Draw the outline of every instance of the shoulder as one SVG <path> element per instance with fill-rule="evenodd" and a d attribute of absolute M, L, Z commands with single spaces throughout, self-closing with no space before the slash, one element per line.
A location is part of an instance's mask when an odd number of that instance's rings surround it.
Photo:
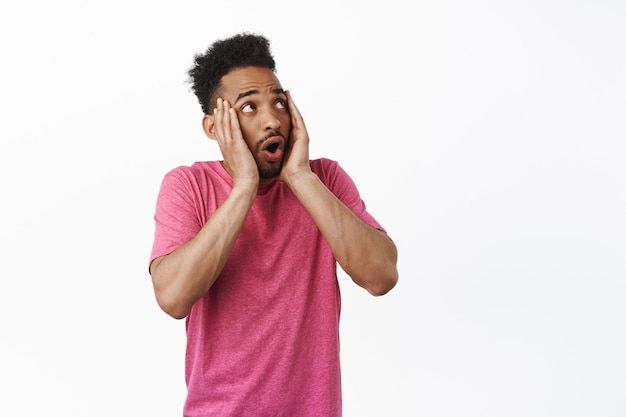
<path fill-rule="evenodd" d="M 326 177 L 329 180 L 334 178 L 343 179 L 350 179 L 349 175 L 344 169 L 338 161 L 332 159 L 326 158 L 318 158 L 310 161 L 311 168 L 323 181 Z"/>
<path fill-rule="evenodd" d="M 220 164 L 218 161 L 204 161 L 202 162 L 196 162 L 191 165 L 181 165 L 174 168 L 167 172 L 164 177 L 164 182 L 174 182 L 196 184 L 206 183 L 208 178 L 218 175 Z"/>
<path fill-rule="evenodd" d="M 221 164 L 217 161 L 210 161 L 208 162 L 196 162 L 191 165 L 182 165 L 174 168 L 167 172 L 164 176 L 161 183 L 161 194 L 168 194 L 180 197 L 184 195 L 192 195 L 198 197 L 206 194 L 207 190 L 226 187 L 227 186 L 226 179 L 222 179 L 220 174 Z"/>
<path fill-rule="evenodd" d="M 327 158 L 318 158 L 310 161 L 310 165 L 313 172 L 314 172 L 323 179 L 324 177 L 335 175 L 340 168 L 339 164 L 337 161 Z"/>
<path fill-rule="evenodd" d="M 356 187 L 352 179 L 349 175 L 341 166 L 338 161 L 327 158 L 318 158 L 320 159 L 311 160 L 311 169 L 330 190 L 337 195 L 343 194 Z"/>
<path fill-rule="evenodd" d="M 216 171 L 214 165 L 220 163 L 216 161 L 207 161 L 205 162 L 195 162 L 191 165 L 181 165 L 174 168 L 169 171 L 164 175 L 167 177 L 192 178 L 204 177 L 214 171 Z"/>

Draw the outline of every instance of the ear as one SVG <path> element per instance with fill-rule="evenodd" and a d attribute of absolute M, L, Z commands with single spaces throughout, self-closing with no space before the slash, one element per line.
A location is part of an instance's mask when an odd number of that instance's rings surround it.
<path fill-rule="evenodd" d="M 215 136 L 214 132 L 215 128 L 215 120 L 213 115 L 205 114 L 202 119 L 202 126 L 205 133 L 208 138 L 215 140 Z"/>

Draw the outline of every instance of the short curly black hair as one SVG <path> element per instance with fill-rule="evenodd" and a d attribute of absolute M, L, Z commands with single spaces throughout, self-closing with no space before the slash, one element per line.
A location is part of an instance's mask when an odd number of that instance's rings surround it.
<path fill-rule="evenodd" d="M 215 94 L 221 85 L 222 77 L 234 69 L 250 66 L 269 68 L 272 72 L 276 72 L 276 65 L 270 49 L 269 40 L 262 35 L 244 32 L 225 39 L 215 41 L 204 53 L 195 55 L 194 63 L 188 72 L 191 88 L 197 97 L 204 114 L 210 114 L 217 98 Z"/>

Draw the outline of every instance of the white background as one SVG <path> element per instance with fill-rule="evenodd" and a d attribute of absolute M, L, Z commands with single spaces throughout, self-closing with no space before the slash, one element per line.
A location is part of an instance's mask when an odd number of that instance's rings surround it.
<path fill-rule="evenodd" d="M 245 30 L 263 33 L 270 39 L 283 86 L 291 90 L 310 130 L 311 156 L 338 159 L 356 182 L 368 207 L 399 245 L 400 284 L 388 295 L 375 299 L 340 275 L 343 296 L 342 339 L 345 417 L 390 416 L 449 417 L 580 416 L 625 417 L 626 411 L 626 5 L 622 0 L 400 1 L 369 2 L 225 1 L 3 1 L 0 7 L 0 212 L 0 416 L 180 416 L 185 393 L 183 373 L 184 323 L 165 316 L 154 300 L 147 265 L 152 240 L 154 203 L 162 175 L 177 165 L 220 157 L 216 144 L 202 135 L 200 107 L 185 81 L 194 53 L 203 51 L 213 40 Z"/>

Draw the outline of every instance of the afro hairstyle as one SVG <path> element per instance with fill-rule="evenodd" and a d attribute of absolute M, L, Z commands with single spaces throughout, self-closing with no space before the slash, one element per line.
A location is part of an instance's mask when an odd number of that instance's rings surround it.
<path fill-rule="evenodd" d="M 235 69 L 251 66 L 264 67 L 276 73 L 275 61 L 271 53 L 268 39 L 261 35 L 244 32 L 227 38 L 215 41 L 204 53 L 195 55 L 193 66 L 188 71 L 189 81 L 192 90 L 197 97 L 204 114 L 210 114 L 217 97 L 213 97 L 221 84 L 222 77 Z"/>

